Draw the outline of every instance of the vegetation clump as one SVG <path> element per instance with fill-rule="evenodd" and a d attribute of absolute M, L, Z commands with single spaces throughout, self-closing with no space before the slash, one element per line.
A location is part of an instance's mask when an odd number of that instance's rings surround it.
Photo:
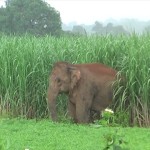
<path fill-rule="evenodd" d="M 111 107 L 117 117 L 120 118 L 120 123 L 122 122 L 121 118 L 126 118 L 127 122 L 131 122 L 134 125 L 149 127 L 150 123 L 150 100 L 149 102 L 150 96 L 150 62 L 149 58 L 150 52 L 149 35 L 147 34 L 139 35 L 133 34 L 130 36 L 118 36 L 116 37 L 111 35 L 103 36 L 77 37 L 59 37 L 59 38 L 48 36 L 38 38 L 30 35 L 26 35 L 21 37 L 15 36 L 14 37 L 10 36 L 0 35 L 0 85 L 0 109 L 2 114 L 9 114 L 9 116 L 21 116 L 31 118 L 48 117 L 47 102 L 46 103 L 47 95 L 47 90 L 49 74 L 51 70 L 53 63 L 57 61 L 65 61 L 73 63 L 85 63 L 98 62 L 103 63 L 116 69 L 125 77 L 125 84 L 118 86 L 118 87 L 114 94 L 114 102 Z M 61 108 L 59 114 L 64 115 L 66 114 L 66 108 L 67 102 L 66 97 L 63 95 L 58 99 L 57 106 Z"/>

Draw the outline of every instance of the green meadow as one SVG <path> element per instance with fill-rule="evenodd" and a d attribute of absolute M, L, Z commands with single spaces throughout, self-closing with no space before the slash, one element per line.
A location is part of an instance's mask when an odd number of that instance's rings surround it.
<path fill-rule="evenodd" d="M 149 136 L 150 137 L 150 128 L 132 128 L 126 127 L 128 128 L 124 128 L 116 127 L 118 128 L 110 127 L 106 127 L 91 125 L 79 125 L 67 123 L 52 123 L 51 121 L 42 119 L 37 121 L 36 120 L 10 119 L 0 119 L 0 150 L 23 150 L 27 149 L 32 150 L 86 150 L 119 150 L 150 150 Z"/>
<path fill-rule="evenodd" d="M 138 128 L 141 127 L 150 127 L 150 40 L 150 34 L 145 34 L 141 35 L 133 34 L 129 36 L 114 36 L 110 35 L 104 36 L 77 37 L 79 36 L 72 37 L 66 36 L 58 38 L 49 36 L 41 37 L 36 37 L 28 35 L 22 36 L 10 36 L 0 35 L 0 119 L 0 150 L 19 150 L 30 149 L 45 150 L 49 149 L 53 150 L 71 150 L 75 149 L 88 150 L 105 150 L 109 149 L 138 150 L 142 149 L 146 150 L 150 150 L 150 141 L 149 143 L 150 132 L 149 128 Z M 79 125 L 71 123 L 66 117 L 67 96 L 63 95 L 58 97 L 57 104 L 59 119 L 59 123 L 53 123 L 48 119 L 47 98 L 48 77 L 53 65 L 56 61 L 66 61 L 72 63 L 87 63 L 98 62 L 103 63 L 118 70 L 118 74 L 124 75 L 125 81 L 123 85 L 119 85 L 114 94 L 114 101 L 111 107 L 115 112 L 113 118 L 113 122 L 108 123 L 109 119 L 101 121 L 91 125 Z M 130 123 L 135 127 L 129 128 Z"/>

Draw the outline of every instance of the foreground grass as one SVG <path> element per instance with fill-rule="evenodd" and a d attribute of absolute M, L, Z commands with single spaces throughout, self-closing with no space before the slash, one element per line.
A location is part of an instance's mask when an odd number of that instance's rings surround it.
<path fill-rule="evenodd" d="M 128 149 L 133 150 L 150 150 L 149 136 L 150 138 L 150 129 L 142 128 L 123 128 L 101 127 L 97 128 L 92 125 L 79 125 L 67 123 L 53 123 L 48 120 L 35 121 L 35 120 L 12 119 L 0 119 L 0 149 L 17 150 L 22 150 L 26 149 L 33 150 L 103 150 L 106 146 L 106 141 L 105 137 L 109 135 L 114 135 L 117 129 L 125 142 L 126 140 Z"/>

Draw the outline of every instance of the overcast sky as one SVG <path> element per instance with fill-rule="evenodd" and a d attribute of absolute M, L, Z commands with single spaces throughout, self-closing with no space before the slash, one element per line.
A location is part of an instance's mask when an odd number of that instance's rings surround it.
<path fill-rule="evenodd" d="M 60 12 L 61 18 L 63 23 L 67 23 L 75 21 L 79 24 L 92 24 L 97 20 L 102 22 L 108 19 L 114 19 L 118 20 L 122 18 L 128 18 L 133 19 L 144 20 L 145 21 L 150 20 L 150 0 L 44 0 L 46 1 L 57 10 Z M 3 2 L 6 0 L 0 0 L 0 5 L 5 3 Z"/>
<path fill-rule="evenodd" d="M 115 19 L 119 20 L 121 18 L 133 18 L 141 20 L 150 20 L 150 0 L 47 0 L 47 2 L 48 2 L 60 12 L 61 16 L 63 22 L 66 23 L 70 22 L 75 21 L 79 24 L 83 23 L 88 24 L 94 23 L 96 20 L 101 21 L 103 21 L 109 19 Z"/>

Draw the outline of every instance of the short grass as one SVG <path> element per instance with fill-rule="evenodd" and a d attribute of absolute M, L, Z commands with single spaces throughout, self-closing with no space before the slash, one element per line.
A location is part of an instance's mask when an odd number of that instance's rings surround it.
<path fill-rule="evenodd" d="M 42 120 L 38 121 L 34 120 L 14 119 L 0 119 L 0 150 L 23 150 L 27 149 L 32 150 L 103 150 L 106 146 L 107 142 L 106 141 L 106 137 L 111 136 L 116 134 L 116 130 L 120 134 L 117 136 L 122 136 L 123 141 L 128 142 L 124 146 L 130 150 L 150 150 L 150 143 L 149 139 L 150 135 L 150 128 L 124 128 L 102 127 L 96 127 L 93 125 L 78 125 L 70 123 L 54 123 L 48 120 Z"/>

